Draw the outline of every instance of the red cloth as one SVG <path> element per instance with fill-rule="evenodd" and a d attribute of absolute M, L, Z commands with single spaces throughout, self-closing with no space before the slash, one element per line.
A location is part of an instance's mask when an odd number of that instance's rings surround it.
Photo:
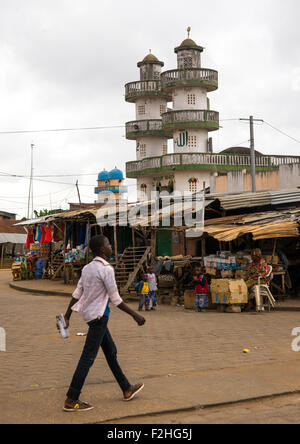
<path fill-rule="evenodd" d="M 29 249 L 31 244 L 35 243 L 34 242 L 34 239 L 32 230 L 30 229 L 28 229 L 28 231 L 26 243 L 26 248 Z"/>
<path fill-rule="evenodd" d="M 46 243 L 45 240 L 46 233 L 45 228 L 45 226 L 41 225 L 41 231 L 42 233 L 40 243 L 41 245 Z"/>
<path fill-rule="evenodd" d="M 44 243 L 48 243 L 52 242 L 53 237 L 52 236 L 52 229 L 50 225 L 46 225 L 45 228 L 45 234 Z"/>

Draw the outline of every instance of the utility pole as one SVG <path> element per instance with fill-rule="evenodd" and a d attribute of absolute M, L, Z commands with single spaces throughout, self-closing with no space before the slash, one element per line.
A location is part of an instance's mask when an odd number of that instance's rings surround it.
<path fill-rule="evenodd" d="M 78 195 L 80 207 L 81 209 L 81 200 L 79 188 L 78 181 L 77 179 L 76 186 Z"/>
<path fill-rule="evenodd" d="M 28 198 L 28 204 L 27 219 L 31 218 L 30 217 L 30 203 L 31 201 L 32 211 L 32 218 L 33 216 L 33 152 L 34 144 L 31 144 L 31 158 L 30 177 L 29 191 Z"/>
<path fill-rule="evenodd" d="M 254 130 L 254 122 L 264 122 L 264 120 L 260 119 L 256 119 L 252 116 L 251 115 L 249 119 L 245 119 L 241 118 L 240 121 L 249 121 L 250 123 L 250 139 L 251 159 L 251 167 L 252 187 L 252 192 L 256 192 L 256 160 L 255 151 Z"/>

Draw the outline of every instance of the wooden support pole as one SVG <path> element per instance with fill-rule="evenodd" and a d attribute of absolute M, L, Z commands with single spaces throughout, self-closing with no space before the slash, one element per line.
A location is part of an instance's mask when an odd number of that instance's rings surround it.
<path fill-rule="evenodd" d="M 274 258 L 276 253 L 277 243 L 277 239 L 275 239 L 273 245 L 273 250 L 271 262 L 271 265 L 273 265 Z"/>
<path fill-rule="evenodd" d="M 66 264 L 65 262 L 66 258 L 65 254 L 66 256 L 66 250 L 67 246 L 66 244 L 67 228 L 67 223 L 65 223 L 64 237 L 63 254 L 63 266 L 64 278 L 65 280 L 66 268 Z"/>
<path fill-rule="evenodd" d="M 206 257 L 206 242 L 205 238 L 202 238 L 201 242 L 202 256 L 203 262 L 204 260 L 205 255 Z"/>
<path fill-rule="evenodd" d="M 5 244 L 2 244 L 1 253 L 1 266 L 0 268 L 3 269 L 4 262 L 4 258 Z"/>
<path fill-rule="evenodd" d="M 115 261 L 118 262 L 118 252 L 117 237 L 117 226 L 114 226 L 114 243 L 115 257 Z"/>
<path fill-rule="evenodd" d="M 156 256 L 156 233 L 157 233 L 156 229 L 151 228 L 151 244 L 152 256 L 151 260 L 153 265 L 154 259 Z"/>
<path fill-rule="evenodd" d="M 90 237 L 90 223 L 88 220 L 88 224 L 87 231 L 88 229 L 87 239 L 87 243 L 86 258 L 86 264 L 88 264 L 89 258 L 89 253 Z"/>

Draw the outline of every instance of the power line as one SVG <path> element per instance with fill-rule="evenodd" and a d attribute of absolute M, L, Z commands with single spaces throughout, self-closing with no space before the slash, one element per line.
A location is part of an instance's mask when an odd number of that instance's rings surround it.
<path fill-rule="evenodd" d="M 75 186 L 72 184 L 70 184 L 70 186 L 62 189 L 62 190 L 51 192 L 52 196 L 54 194 L 58 194 L 64 192 L 65 192 L 70 189 L 71 186 L 72 188 Z M 28 196 L 11 196 L 12 199 L 27 199 Z M 37 198 L 48 196 L 49 196 L 49 192 L 44 194 L 35 196 Z M 8 197 L 9 196 L 0 196 L 0 200 L 1 198 L 4 199 Z"/>
<path fill-rule="evenodd" d="M 103 130 L 104 129 L 116 129 L 125 128 L 125 125 L 110 125 L 108 126 L 101 126 L 83 127 L 61 128 L 48 129 L 34 130 L 20 130 L 4 131 L 0 131 L 0 134 L 4 135 L 15 134 L 23 134 L 38 133 L 59 132 L 83 131 Z M 219 121 L 221 122 L 232 121 L 238 121 L 238 119 L 236 118 L 233 118 L 229 119 L 223 119 Z"/>
<path fill-rule="evenodd" d="M 118 125 L 114 126 L 102 126 L 86 127 L 64 128 L 48 129 L 36 130 L 24 130 L 4 131 L 0 131 L 0 134 L 4 135 L 15 134 L 21 134 L 38 133 L 59 132 L 83 131 L 100 130 L 106 129 L 110 129 L 125 128 L 125 126 L 123 125 Z"/>
<path fill-rule="evenodd" d="M 292 136 L 289 135 L 283 131 L 277 128 L 269 123 L 265 121 L 263 122 L 275 130 L 283 135 L 285 135 L 287 137 L 300 144 L 300 140 L 297 139 Z"/>

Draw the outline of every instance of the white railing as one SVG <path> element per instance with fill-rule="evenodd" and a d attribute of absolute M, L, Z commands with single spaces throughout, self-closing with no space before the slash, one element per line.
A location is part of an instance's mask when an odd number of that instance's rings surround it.
<path fill-rule="evenodd" d="M 132 82 L 125 85 L 125 96 L 128 97 L 142 94 L 143 93 L 160 92 L 161 90 L 161 86 L 160 81 L 135 81 L 137 82 Z"/>
<path fill-rule="evenodd" d="M 270 161 L 270 166 L 277 166 L 284 165 L 299 164 L 300 162 L 300 157 L 294 156 L 279 157 L 277 156 L 271 156 L 269 157 Z"/>
<path fill-rule="evenodd" d="M 251 167 L 251 156 L 245 155 L 241 155 L 202 153 L 182 153 L 180 154 L 170 154 L 159 157 L 145 159 L 140 161 L 128 162 L 126 166 L 127 173 L 131 173 L 143 171 L 149 169 L 154 169 L 178 165 L 189 165 L 234 166 L 240 166 Z M 268 167 L 284 165 L 300 164 L 300 157 L 294 156 L 256 156 L 256 167 Z"/>
<path fill-rule="evenodd" d="M 163 125 L 174 124 L 172 123 L 191 122 L 210 122 L 219 123 L 219 113 L 215 111 L 205 110 L 181 110 L 177 111 L 172 111 L 162 114 L 162 121 Z"/>
<path fill-rule="evenodd" d="M 218 83 L 218 72 L 214 70 L 207 69 L 201 68 L 203 69 L 195 68 L 189 68 L 182 70 L 173 70 L 167 71 L 161 74 L 161 78 L 162 86 L 163 87 L 170 83 L 178 81 L 206 81 Z"/>
<path fill-rule="evenodd" d="M 161 131 L 162 129 L 162 121 L 158 119 L 154 119 L 152 120 L 144 120 L 128 122 L 126 124 L 126 133 L 140 132 L 151 131 Z"/>

